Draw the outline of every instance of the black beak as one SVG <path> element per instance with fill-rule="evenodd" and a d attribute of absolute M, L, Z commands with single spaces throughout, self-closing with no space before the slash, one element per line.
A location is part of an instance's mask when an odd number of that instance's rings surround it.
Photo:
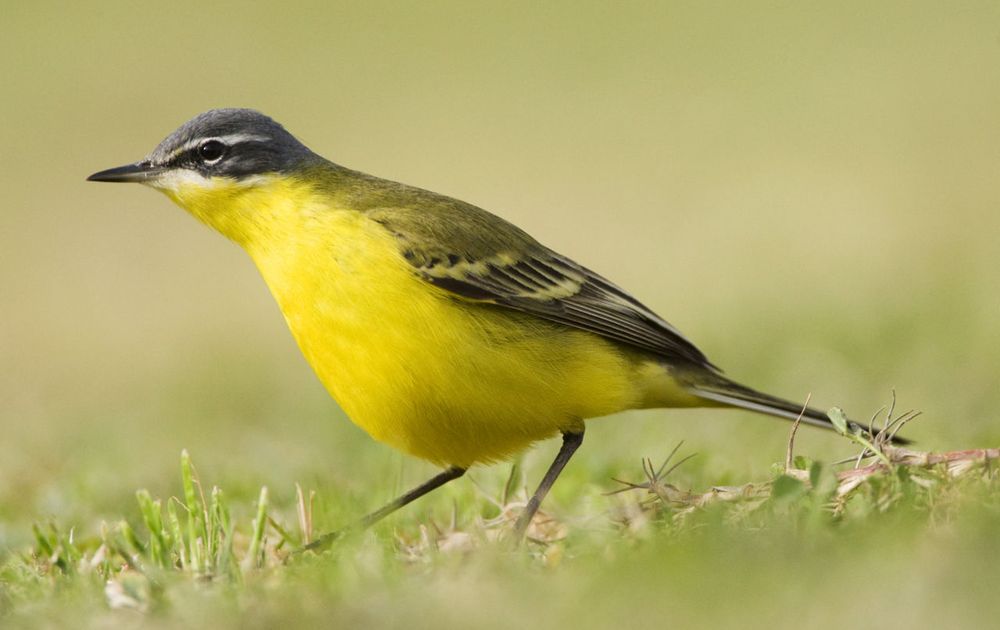
<path fill-rule="evenodd" d="M 87 181 L 127 183 L 143 183 L 156 177 L 165 170 L 161 167 L 152 165 L 149 161 L 144 161 L 105 170 L 93 174 L 88 177 Z"/>

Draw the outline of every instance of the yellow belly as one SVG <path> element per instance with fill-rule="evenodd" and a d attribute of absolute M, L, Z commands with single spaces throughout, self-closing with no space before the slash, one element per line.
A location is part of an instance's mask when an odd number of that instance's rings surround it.
<path fill-rule="evenodd" d="M 274 294 L 301 349 L 325 386 L 351 419 L 378 440 L 435 463 L 462 466 L 505 458 L 531 443 L 581 425 L 583 419 L 648 404 L 643 390 L 649 368 L 599 337 L 552 324 L 497 307 L 458 300 L 418 278 L 400 254 L 392 236 L 359 213 L 334 212 L 308 226 L 309 239 L 284 240 L 282 246 L 250 252 Z"/>

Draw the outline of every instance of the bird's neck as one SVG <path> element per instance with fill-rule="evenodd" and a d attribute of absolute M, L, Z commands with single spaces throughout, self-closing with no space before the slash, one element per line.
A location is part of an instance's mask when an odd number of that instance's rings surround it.
<path fill-rule="evenodd" d="M 335 209 L 337 205 L 327 191 L 322 191 L 300 177 L 272 174 L 258 176 L 241 182 L 219 177 L 194 185 L 180 185 L 163 188 L 163 192 L 196 218 L 246 249 L 251 254 L 273 249 L 289 239 L 297 239 L 308 233 L 307 224 Z"/>

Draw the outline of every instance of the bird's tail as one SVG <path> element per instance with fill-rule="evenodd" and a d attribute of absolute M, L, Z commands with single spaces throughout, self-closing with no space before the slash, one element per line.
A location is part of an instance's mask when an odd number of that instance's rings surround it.
<path fill-rule="evenodd" d="M 701 381 L 687 386 L 688 392 L 700 398 L 722 405 L 740 408 L 785 419 L 796 420 L 801 415 L 801 422 L 835 431 L 835 427 L 825 412 L 760 392 L 737 383 L 717 374 L 713 374 L 711 380 Z M 892 442 L 901 445 L 911 443 L 906 439 L 894 435 Z M 851 430 L 868 429 L 850 420 L 847 424 Z"/>

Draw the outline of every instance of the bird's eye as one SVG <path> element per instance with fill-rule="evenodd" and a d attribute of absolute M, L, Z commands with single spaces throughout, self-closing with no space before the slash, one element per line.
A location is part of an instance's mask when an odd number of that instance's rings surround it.
<path fill-rule="evenodd" d="M 224 154 L 227 146 L 218 140 L 209 140 L 198 146 L 198 156 L 206 163 L 213 163 L 221 159 Z"/>

